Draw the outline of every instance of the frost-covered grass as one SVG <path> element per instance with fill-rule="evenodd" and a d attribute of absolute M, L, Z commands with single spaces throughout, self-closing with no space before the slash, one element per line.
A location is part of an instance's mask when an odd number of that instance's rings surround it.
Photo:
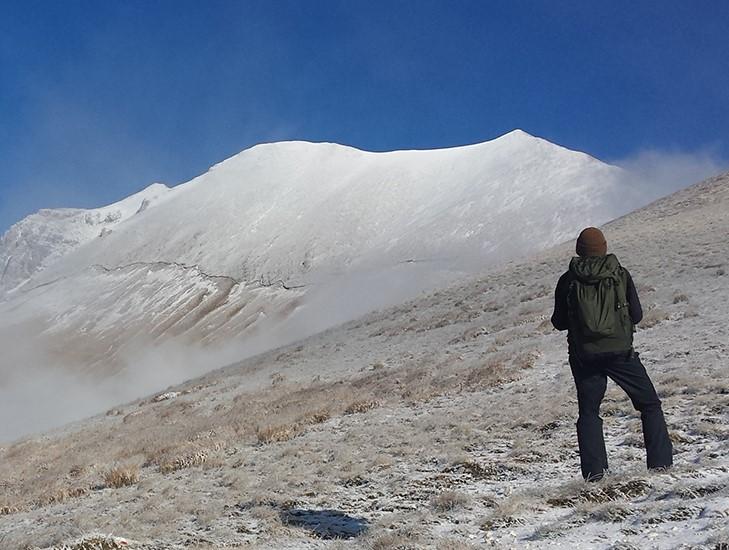
<path fill-rule="evenodd" d="M 78 543 L 80 534 L 110 533 L 128 538 L 141 548 L 212 548 L 250 545 L 254 548 L 539 548 L 723 548 L 729 516 L 729 372 L 726 368 L 729 325 L 725 307 L 729 286 L 721 270 L 729 256 L 729 177 L 691 189 L 606 226 L 611 247 L 633 274 L 646 309 L 662 311 L 661 320 L 638 328 L 636 346 L 661 396 L 675 450 L 675 467 L 667 472 L 647 473 L 638 416 L 622 392 L 610 384 L 603 410 L 611 474 L 593 485 L 581 481 L 574 429 L 576 405 L 563 337 L 546 324 L 552 305 L 551 288 L 569 259 L 571 247 L 567 245 L 337 328 L 170 389 L 176 396 L 156 401 L 154 395 L 49 434 L 15 442 L 0 449 L 0 539 L 7 548 L 47 547 Z M 116 466 L 140 464 L 138 481 L 110 488 L 103 477 Z"/>

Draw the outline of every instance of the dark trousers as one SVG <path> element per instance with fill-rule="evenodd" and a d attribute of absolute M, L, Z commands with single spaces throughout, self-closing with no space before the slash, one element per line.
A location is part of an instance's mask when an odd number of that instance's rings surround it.
<path fill-rule="evenodd" d="M 606 390 L 608 376 L 627 393 L 635 409 L 641 413 L 642 426 L 647 458 L 647 468 L 666 467 L 672 465 L 672 448 L 661 406 L 661 402 L 647 373 L 636 352 L 632 351 L 624 354 L 608 354 L 598 357 L 579 357 L 574 354 L 570 354 L 570 364 L 577 390 L 579 413 L 577 424 L 577 432 L 582 474 L 585 479 L 600 479 L 608 466 L 607 457 L 599 409 Z"/>

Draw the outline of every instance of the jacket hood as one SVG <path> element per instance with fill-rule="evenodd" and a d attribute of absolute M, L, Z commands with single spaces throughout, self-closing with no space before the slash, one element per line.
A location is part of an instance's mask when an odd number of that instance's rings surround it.
<path fill-rule="evenodd" d="M 620 264 L 617 258 L 614 254 L 608 254 L 604 256 L 590 257 L 573 257 L 570 263 L 569 270 L 579 281 L 586 283 L 595 283 L 603 279 L 617 275 Z"/>

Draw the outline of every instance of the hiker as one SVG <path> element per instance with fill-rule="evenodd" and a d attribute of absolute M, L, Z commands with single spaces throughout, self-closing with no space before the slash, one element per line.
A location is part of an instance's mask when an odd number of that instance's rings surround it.
<path fill-rule="evenodd" d="M 634 325 L 642 320 L 642 310 L 635 286 L 629 272 L 621 266 L 616 256 L 607 252 L 607 243 L 602 231 L 590 226 L 581 232 L 576 244 L 577 257 L 572 258 L 568 271 L 559 278 L 555 293 L 555 306 L 551 321 L 557 330 L 568 330 L 568 344 L 569 362 L 577 389 L 578 409 L 577 433 L 582 475 L 588 481 L 596 481 L 602 478 L 608 467 L 607 457 L 599 409 L 606 390 L 607 376 L 619 385 L 629 396 L 635 409 L 641 412 L 642 427 L 649 469 L 663 469 L 672 466 L 672 448 L 659 398 L 638 354 L 633 348 Z"/>

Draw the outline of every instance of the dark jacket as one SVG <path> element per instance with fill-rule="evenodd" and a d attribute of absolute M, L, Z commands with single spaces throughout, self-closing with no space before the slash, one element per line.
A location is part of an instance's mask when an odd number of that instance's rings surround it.
<path fill-rule="evenodd" d="M 561 331 L 569 329 L 569 315 L 567 302 L 570 285 L 575 276 L 569 269 L 560 278 L 557 284 L 555 292 L 555 304 L 551 322 L 556 329 Z M 633 324 L 637 324 L 642 320 L 643 314 L 639 298 L 632 278 L 627 270 L 625 270 L 627 276 L 626 293 L 626 297 L 628 304 L 628 312 Z M 573 344 L 572 340 L 568 335 L 568 340 L 570 347 L 570 354 L 573 350 Z"/>

